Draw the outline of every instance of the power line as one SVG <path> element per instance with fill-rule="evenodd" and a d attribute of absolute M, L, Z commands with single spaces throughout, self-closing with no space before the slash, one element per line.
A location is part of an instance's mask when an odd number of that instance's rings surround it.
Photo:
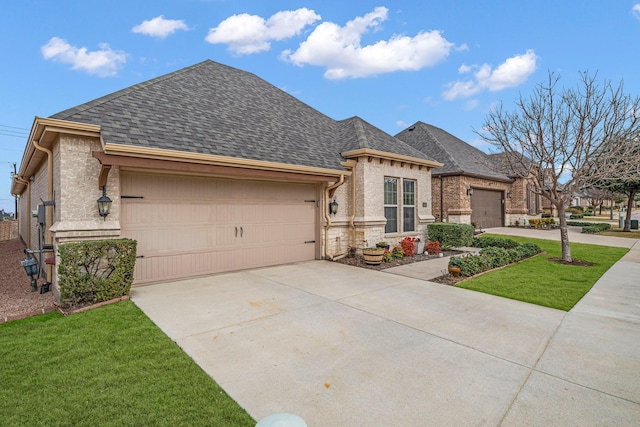
<path fill-rule="evenodd" d="M 0 128 L 5 127 L 3 128 L 8 128 L 22 130 L 29 131 L 29 129 L 27 128 L 18 127 L 6 125 L 0 124 Z"/>

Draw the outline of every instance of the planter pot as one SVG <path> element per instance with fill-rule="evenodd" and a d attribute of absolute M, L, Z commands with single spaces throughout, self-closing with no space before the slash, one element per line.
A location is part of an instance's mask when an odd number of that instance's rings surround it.
<path fill-rule="evenodd" d="M 449 273 L 455 277 L 459 277 L 460 276 L 461 268 L 456 266 L 449 266 L 448 269 Z"/>
<path fill-rule="evenodd" d="M 363 254 L 365 263 L 371 265 L 378 265 L 382 263 L 384 253 L 384 249 L 363 249 Z"/>
<path fill-rule="evenodd" d="M 390 245 L 388 244 L 386 245 L 376 244 L 376 247 L 384 250 L 384 249 L 388 250 L 390 249 Z"/>

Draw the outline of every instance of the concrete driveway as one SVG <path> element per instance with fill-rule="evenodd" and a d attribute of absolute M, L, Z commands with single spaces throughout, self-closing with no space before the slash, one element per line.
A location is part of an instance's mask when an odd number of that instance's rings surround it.
<path fill-rule="evenodd" d="M 637 425 L 640 419 L 640 321 L 639 263 L 622 261 L 614 266 L 582 301 L 569 313 L 388 273 L 367 270 L 324 261 L 313 261 L 136 288 L 132 290 L 132 300 L 168 335 L 257 420 L 274 413 L 287 412 L 301 416 L 309 426 L 547 425 Z"/>

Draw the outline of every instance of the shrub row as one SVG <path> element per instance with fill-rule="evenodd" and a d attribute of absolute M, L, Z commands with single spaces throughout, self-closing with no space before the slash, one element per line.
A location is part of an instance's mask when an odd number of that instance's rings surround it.
<path fill-rule="evenodd" d="M 476 247 L 482 248 L 491 247 L 498 247 L 508 249 L 517 247 L 519 244 L 515 241 L 511 239 L 505 238 L 490 237 L 486 236 L 487 237 L 476 237 L 474 238 L 471 246 Z"/>
<path fill-rule="evenodd" d="M 540 219 L 534 218 L 529 220 L 531 227 L 538 228 L 547 228 L 555 225 L 555 220 L 552 218 L 542 218 Z"/>
<path fill-rule="evenodd" d="M 568 221 L 566 225 L 574 226 L 578 226 L 582 227 L 582 233 L 591 234 L 595 234 L 600 232 L 609 230 L 611 229 L 611 225 L 607 223 L 580 222 L 578 221 Z"/>
<path fill-rule="evenodd" d="M 58 268 L 61 304 L 64 308 L 76 308 L 101 302 L 123 296 L 128 295 L 132 283 L 136 257 L 136 251 L 137 241 L 129 239 L 115 239 L 111 240 L 89 241 L 66 243 L 59 246 L 60 263 Z"/>
<path fill-rule="evenodd" d="M 479 246 L 483 248 L 478 255 L 462 256 L 455 256 L 450 258 L 449 265 L 460 267 L 462 276 L 469 277 L 491 269 L 507 265 L 535 255 L 541 252 L 540 246 L 530 243 L 518 244 L 514 247 L 503 247 L 510 246 L 513 241 L 509 239 L 491 238 L 478 238 L 476 243 L 483 245 L 488 242 L 480 242 L 483 240 L 488 240 L 502 246 Z"/>
<path fill-rule="evenodd" d="M 428 225 L 428 240 L 440 242 L 442 249 L 446 250 L 455 247 L 459 247 L 470 246 L 473 241 L 474 226 L 467 224 L 443 223 L 433 223 Z"/>

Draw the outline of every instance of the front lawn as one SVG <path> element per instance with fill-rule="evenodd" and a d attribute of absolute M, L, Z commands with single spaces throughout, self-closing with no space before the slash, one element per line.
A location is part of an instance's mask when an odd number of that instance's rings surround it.
<path fill-rule="evenodd" d="M 625 248 L 621 248 L 575 243 L 571 243 L 572 258 L 593 263 L 595 264 L 587 267 L 583 266 L 565 265 L 548 260 L 561 257 L 561 243 L 556 241 L 507 236 L 520 243 L 530 242 L 539 245 L 546 253 L 493 272 L 469 279 L 456 285 L 459 287 L 549 307 L 568 311 L 587 293 L 600 277 L 617 261 L 629 251 Z M 507 237 L 496 235 L 488 235 L 492 237 Z"/>
<path fill-rule="evenodd" d="M 213 426 L 253 426 L 256 422 L 234 401 L 172 341 L 163 333 L 131 302 L 126 301 L 66 317 L 53 313 L 0 325 L 0 385 L 0 426 L 82 426 L 89 425 L 112 426 Z"/>

